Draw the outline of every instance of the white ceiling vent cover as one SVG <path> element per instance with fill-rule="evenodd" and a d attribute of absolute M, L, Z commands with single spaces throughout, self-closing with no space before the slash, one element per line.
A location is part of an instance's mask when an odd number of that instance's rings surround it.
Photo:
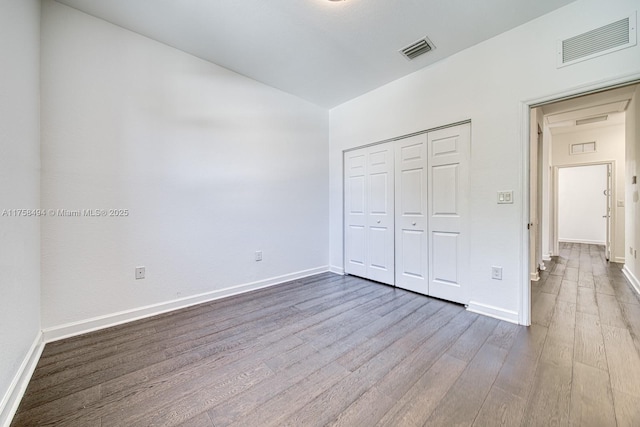
<path fill-rule="evenodd" d="M 415 58 L 419 56 L 435 49 L 435 47 L 431 41 L 426 37 L 421 39 L 402 49 L 399 52 L 409 60 L 413 60 Z"/>
<path fill-rule="evenodd" d="M 635 14 L 620 20 L 573 37 L 558 42 L 557 55 L 558 53 L 558 67 L 562 67 L 636 45 L 636 14 Z"/>

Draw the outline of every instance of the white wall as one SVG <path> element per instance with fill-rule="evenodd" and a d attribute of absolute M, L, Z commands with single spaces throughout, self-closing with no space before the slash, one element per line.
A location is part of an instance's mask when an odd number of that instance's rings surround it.
<path fill-rule="evenodd" d="M 640 86 L 637 86 L 632 100 L 627 110 L 625 123 L 626 127 L 626 203 L 625 207 L 627 220 L 625 250 L 626 255 L 624 271 L 634 284 L 640 293 L 640 258 L 638 258 L 638 252 L 640 252 L 640 199 L 639 195 L 640 183 L 632 184 L 632 177 L 635 176 L 637 181 L 640 173 Z M 629 248 L 632 248 L 634 252 L 633 256 L 629 253 Z"/>
<path fill-rule="evenodd" d="M 232 72 L 50 0 L 43 1 L 42 48 L 42 206 L 48 209 L 129 209 L 128 217 L 47 217 L 42 223 L 43 327 L 54 330 L 71 322 L 94 326 L 86 320 L 107 315 L 96 324 L 124 320 L 140 313 L 139 308 L 170 301 L 226 289 L 230 287 L 327 269 L 328 261 L 328 111 Z M 134 280 L 134 267 L 146 266 L 146 280 Z M 263 250 L 264 261 L 254 262 L 255 250 Z M 112 314 L 133 309 L 119 318 Z"/>
<path fill-rule="evenodd" d="M 618 78 L 640 71 L 640 45 L 560 69 L 556 67 L 556 42 L 606 24 L 635 12 L 640 6 L 639 0 L 618 0 L 610 2 L 581 0 L 473 47 L 434 65 L 382 87 L 333 109 L 331 116 L 330 175 L 331 207 L 330 226 L 331 230 L 330 261 L 335 269 L 343 266 L 342 205 L 342 150 L 466 119 L 472 119 L 471 197 L 469 201 L 471 213 L 470 301 L 513 319 L 520 316 L 520 294 L 523 284 L 523 263 L 524 207 L 522 190 L 525 178 L 522 165 L 524 147 L 522 142 L 528 133 L 522 126 L 523 102 L 543 99 L 603 81 Z M 497 205 L 496 192 L 501 190 L 515 190 L 514 205 Z M 502 281 L 492 280 L 490 274 L 492 265 L 504 267 Z"/>
<path fill-rule="evenodd" d="M 13 209 L 39 209 L 40 176 L 39 169 L 39 32 L 40 1 L 35 0 L 3 0 L 0 4 L 0 54 L 2 58 L 0 75 L 0 212 Z M 40 332 L 40 220 L 35 217 L 6 216 L 6 212 L 0 219 L 0 426 L 5 423 L 12 404 L 12 393 L 21 370 Z"/>
<path fill-rule="evenodd" d="M 612 260 L 619 262 L 624 262 L 625 254 L 624 250 L 625 232 L 625 208 L 617 206 L 619 201 L 624 201 L 625 195 L 625 124 L 618 124 L 600 128 L 555 134 L 552 137 L 552 150 L 551 161 L 553 166 L 570 165 L 608 161 L 614 161 L 614 183 L 612 202 L 612 212 L 615 217 L 615 228 L 612 238 Z M 570 155 L 570 144 L 590 142 L 596 140 L 596 152 Z"/>
<path fill-rule="evenodd" d="M 606 245 L 606 219 L 607 199 L 603 192 L 607 187 L 607 165 L 590 165 L 586 166 L 564 167 L 559 169 L 558 178 L 558 227 L 559 241 L 568 242 Z"/>

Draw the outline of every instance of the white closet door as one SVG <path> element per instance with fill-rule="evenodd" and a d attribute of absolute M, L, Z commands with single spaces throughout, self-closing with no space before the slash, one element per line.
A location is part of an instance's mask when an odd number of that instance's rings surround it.
<path fill-rule="evenodd" d="M 395 229 L 396 263 L 396 286 L 405 289 L 424 294 L 429 294 L 427 268 L 427 136 L 424 134 L 400 140 L 395 143 L 395 210 L 396 214 Z"/>
<path fill-rule="evenodd" d="M 467 283 L 466 276 L 468 269 L 468 233 L 467 229 L 468 217 L 468 175 L 470 151 L 470 124 L 465 124 L 428 133 L 429 199 L 428 205 L 429 219 L 429 295 L 456 302 L 467 303 L 463 284 Z"/>
<path fill-rule="evenodd" d="M 386 143 L 345 153 L 345 272 L 351 274 L 388 284 L 394 284 L 394 216 L 393 193 L 394 188 L 393 161 L 393 143 Z"/>
<path fill-rule="evenodd" d="M 394 156 L 392 143 L 385 143 L 368 148 L 368 157 L 367 174 L 368 194 L 366 206 L 368 225 L 367 240 L 368 238 L 367 277 L 373 280 L 388 284 L 394 284 L 394 194 Z"/>
<path fill-rule="evenodd" d="M 366 277 L 367 273 L 367 245 L 366 232 L 367 228 L 366 185 L 366 163 L 368 162 L 366 149 L 346 152 L 344 157 L 345 167 L 345 205 L 344 209 L 345 213 L 345 273 Z"/>

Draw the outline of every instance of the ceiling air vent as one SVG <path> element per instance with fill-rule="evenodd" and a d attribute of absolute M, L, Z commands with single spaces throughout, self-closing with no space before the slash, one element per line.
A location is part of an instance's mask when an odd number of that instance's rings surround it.
<path fill-rule="evenodd" d="M 635 13 L 633 15 L 609 24 L 584 33 L 558 42 L 558 67 L 562 67 L 609 53 L 615 51 L 636 45 L 636 16 Z"/>
<path fill-rule="evenodd" d="M 400 53 L 405 56 L 409 61 L 436 48 L 431 41 L 425 37 L 400 50 Z"/>

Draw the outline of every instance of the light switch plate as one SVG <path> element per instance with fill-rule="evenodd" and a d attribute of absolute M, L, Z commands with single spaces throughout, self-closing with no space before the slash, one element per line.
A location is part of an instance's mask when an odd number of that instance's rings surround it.
<path fill-rule="evenodd" d="M 513 191 L 499 191 L 497 200 L 498 204 L 513 204 Z"/>
<path fill-rule="evenodd" d="M 145 277 L 145 266 L 135 267 L 135 278 L 138 279 L 144 279 Z"/>

